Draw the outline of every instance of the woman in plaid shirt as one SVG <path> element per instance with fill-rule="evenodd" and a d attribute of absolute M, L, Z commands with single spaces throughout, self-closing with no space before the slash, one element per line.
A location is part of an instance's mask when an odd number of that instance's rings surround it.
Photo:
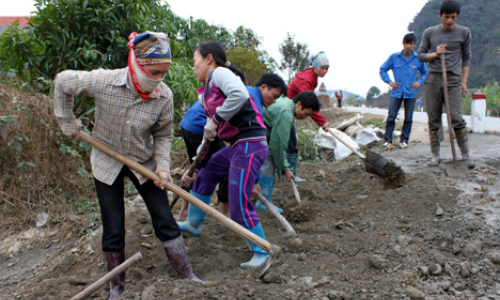
<path fill-rule="evenodd" d="M 148 32 L 138 35 L 134 33 L 130 35 L 128 67 L 123 69 L 82 71 L 67 70 L 58 74 L 55 81 L 54 110 L 64 134 L 79 140 L 80 123 L 76 122 L 72 111 L 74 95 L 82 94 L 95 99 L 95 125 L 93 131 L 93 137 L 157 173 L 162 182 L 153 182 L 97 148 L 92 150 L 91 160 L 96 190 L 100 206 L 103 227 L 102 246 L 106 266 L 109 272 L 125 260 L 125 220 L 124 197 L 124 176 L 129 177 L 142 197 L 150 213 L 155 233 L 164 248 L 170 263 L 178 278 L 201 281 L 193 274 L 179 227 L 172 216 L 165 188 L 167 181 L 172 181 L 170 174 L 170 150 L 172 142 L 173 96 L 168 86 L 162 82 L 171 64 L 172 56 L 167 35 L 163 33 Z M 110 299 L 117 299 L 125 290 L 125 277 L 123 272 L 110 282 Z"/>

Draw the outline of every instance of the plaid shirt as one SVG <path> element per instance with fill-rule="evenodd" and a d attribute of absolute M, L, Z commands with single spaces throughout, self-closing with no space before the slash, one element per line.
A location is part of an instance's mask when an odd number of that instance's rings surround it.
<path fill-rule="evenodd" d="M 104 143 L 129 158 L 136 161 L 151 170 L 170 172 L 170 151 L 172 143 L 173 115 L 173 96 L 171 90 L 163 83 L 151 94 L 149 99 L 145 101 L 137 94 L 132 85 L 127 67 L 123 69 L 109 70 L 100 69 L 91 71 L 78 71 L 68 70 L 57 74 L 55 82 L 54 112 L 63 131 L 71 132 L 76 130 L 75 119 L 73 112 L 73 95 L 82 94 L 95 99 L 95 125 L 92 133 L 93 137 Z M 123 167 L 123 163 L 95 148 L 92 151 L 91 160 L 94 178 L 109 185 L 113 183 Z M 146 177 L 132 170 L 142 185 L 147 179 Z"/>

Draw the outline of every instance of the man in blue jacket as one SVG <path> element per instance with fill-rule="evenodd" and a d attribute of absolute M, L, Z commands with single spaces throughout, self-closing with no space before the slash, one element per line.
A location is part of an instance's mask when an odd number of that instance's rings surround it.
<path fill-rule="evenodd" d="M 417 55 L 413 50 L 416 44 L 416 39 L 414 34 L 410 33 L 404 36 L 403 42 L 404 50 L 392 54 L 384 64 L 380 68 L 380 75 L 383 81 L 390 85 L 392 90 L 386 127 L 384 147 L 390 147 L 392 144 L 392 137 L 395 125 L 395 120 L 402 104 L 404 101 L 405 117 L 400 142 L 400 148 L 407 148 L 412 125 L 413 113 L 415 105 L 417 93 L 417 88 L 423 84 L 427 75 L 427 69 L 426 65 L 418 60 Z M 389 69 L 393 72 L 394 81 L 392 81 L 388 74 Z M 416 81 L 417 72 L 420 71 L 420 79 Z"/>

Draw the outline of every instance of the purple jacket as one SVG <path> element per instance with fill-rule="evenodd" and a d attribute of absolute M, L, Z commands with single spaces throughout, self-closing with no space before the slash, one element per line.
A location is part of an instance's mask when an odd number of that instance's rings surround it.
<path fill-rule="evenodd" d="M 239 142 L 244 141 L 266 140 L 266 129 L 262 115 L 259 111 L 254 101 L 250 96 L 244 84 L 233 72 L 226 68 L 219 67 L 210 72 L 205 85 L 198 89 L 199 100 L 207 116 L 219 124 L 218 133 L 219 138 L 225 141 L 229 142 L 233 145 Z"/>

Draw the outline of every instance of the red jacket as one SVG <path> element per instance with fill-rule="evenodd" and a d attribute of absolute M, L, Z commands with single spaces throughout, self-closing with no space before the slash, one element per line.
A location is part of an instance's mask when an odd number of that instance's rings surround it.
<path fill-rule="evenodd" d="M 292 80 L 288 86 L 287 97 L 291 99 L 301 92 L 314 92 L 314 90 L 318 84 L 317 77 L 312 68 L 307 69 L 302 71 L 296 74 L 295 78 Z M 318 112 L 314 112 L 311 116 L 314 122 L 319 126 L 323 125 L 328 121 Z"/>

